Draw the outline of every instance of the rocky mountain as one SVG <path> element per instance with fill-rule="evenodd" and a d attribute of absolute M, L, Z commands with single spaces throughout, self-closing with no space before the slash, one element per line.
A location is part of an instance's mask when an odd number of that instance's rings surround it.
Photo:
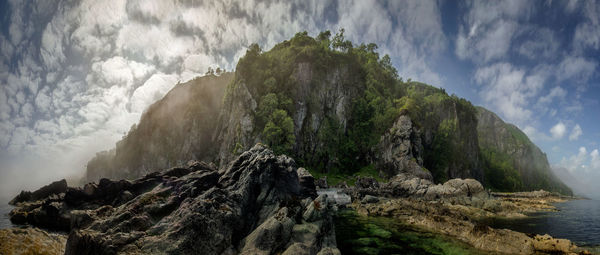
<path fill-rule="evenodd" d="M 218 122 L 218 115 L 222 107 L 223 97 L 226 88 L 236 75 L 232 73 L 223 73 L 218 76 L 210 75 L 194 79 L 185 83 L 178 84 L 160 100 L 150 106 L 143 114 L 138 124 L 131 127 L 130 131 L 118 142 L 113 150 L 98 153 L 87 165 L 87 180 L 95 181 L 101 178 L 110 178 L 119 179 L 126 178 L 133 179 L 154 171 L 182 164 L 190 160 L 212 159 L 215 149 L 213 142 L 213 134 Z"/>
<path fill-rule="evenodd" d="M 317 196 L 312 176 L 304 168 L 298 168 L 293 159 L 283 155 L 278 156 L 264 146 L 259 144 L 237 157 L 227 169 L 218 170 L 203 162 L 191 161 L 184 167 L 178 167 L 152 173 L 132 181 L 125 180 L 117 181 L 102 179 L 97 183 L 90 183 L 81 188 L 67 187 L 65 181 L 58 181 L 34 192 L 23 192 L 12 201 L 18 207 L 11 212 L 11 221 L 20 224 L 27 223 L 34 226 L 54 230 L 69 231 L 64 254 L 341 254 L 337 248 L 332 218 L 333 208 L 325 196 Z"/>
<path fill-rule="evenodd" d="M 343 32 L 332 36 L 327 30 L 314 38 L 304 32 L 276 45 L 268 51 L 262 51 L 258 45 L 252 45 L 238 62 L 235 73 L 229 73 L 218 76 L 211 75 L 178 85 L 162 99 L 149 108 L 140 121 L 112 151 L 100 153 L 87 164 L 87 180 L 96 180 L 100 177 L 125 178 L 136 178 L 155 170 L 176 165 L 191 159 L 215 162 L 218 168 L 225 169 L 230 161 L 259 142 L 266 144 L 277 154 L 287 154 L 314 174 L 348 176 L 366 173 L 374 177 L 385 178 L 405 173 L 422 177 L 440 184 L 452 178 L 473 178 L 494 189 L 510 191 L 515 190 L 544 189 L 569 193 L 569 189 L 553 177 L 544 154 L 528 140 L 513 146 L 513 132 L 520 139 L 522 133 L 513 126 L 496 124 L 496 120 L 482 113 L 467 100 L 448 94 L 442 89 L 400 78 L 388 55 L 380 57 L 375 44 L 355 45 L 344 39 Z M 501 155 L 503 160 L 495 160 L 494 155 Z M 509 164 L 502 164 L 505 155 Z"/>
<path fill-rule="evenodd" d="M 534 190 L 543 189 L 561 192 L 567 194 L 572 194 L 571 189 L 563 183 L 556 177 L 549 164 L 546 155 L 534 144 L 529 139 L 525 134 L 514 125 L 505 123 L 496 114 L 478 106 L 478 120 L 477 131 L 479 138 L 479 145 L 481 149 L 484 162 L 486 166 L 487 185 L 502 190 Z"/>

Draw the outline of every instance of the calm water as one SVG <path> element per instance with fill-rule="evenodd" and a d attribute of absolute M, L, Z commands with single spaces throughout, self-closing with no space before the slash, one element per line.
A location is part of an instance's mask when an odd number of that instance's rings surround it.
<path fill-rule="evenodd" d="M 496 228 L 506 228 L 525 233 L 542 234 L 548 234 L 556 238 L 565 238 L 575 242 L 578 246 L 596 247 L 600 246 L 600 200 L 574 200 L 556 204 L 556 206 L 559 212 L 548 212 L 532 214 L 531 217 L 515 220 L 508 220 L 498 219 L 490 220 L 489 225 Z"/>
<path fill-rule="evenodd" d="M 339 211 L 335 218 L 335 227 L 337 244 L 342 254 L 374 254 L 403 254 L 407 255 L 414 254 L 474 255 L 487 254 L 469 247 L 467 244 L 439 235 L 423 232 L 402 224 L 398 221 L 392 218 L 384 217 L 368 217 L 359 215 L 354 211 L 350 209 L 345 209 Z"/>
<path fill-rule="evenodd" d="M 8 205 L 8 201 L 6 201 L 0 200 L 0 229 L 2 229 L 9 228 L 13 226 L 10 221 L 8 214 L 11 210 L 12 210 L 13 206 Z"/>

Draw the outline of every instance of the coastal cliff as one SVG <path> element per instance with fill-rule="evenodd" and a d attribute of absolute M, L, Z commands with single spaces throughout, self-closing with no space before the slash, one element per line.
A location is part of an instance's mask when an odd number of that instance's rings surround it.
<path fill-rule="evenodd" d="M 134 179 L 156 170 L 177 165 L 192 159 L 215 162 L 217 168 L 227 168 L 226 164 L 242 152 L 261 142 L 271 147 L 276 154 L 290 155 L 315 175 L 344 177 L 358 174 L 381 178 L 389 178 L 401 173 L 415 174 L 440 184 L 452 178 L 473 178 L 483 183 L 486 188 L 502 191 L 522 191 L 543 189 L 571 195 L 571 190 L 552 174 L 545 156 L 516 126 L 505 123 L 494 114 L 463 99 L 432 86 L 412 81 L 403 81 L 392 66 L 388 56 L 380 57 L 375 44 L 353 45 L 339 34 L 332 38 L 327 31 L 314 38 L 302 32 L 264 52 L 256 43 L 249 48 L 245 56 L 240 59 L 234 73 L 212 74 L 175 86 L 165 97 L 154 104 L 143 114 L 139 122 L 112 150 L 100 153 L 88 163 L 86 181 L 95 181 L 102 177 Z"/>

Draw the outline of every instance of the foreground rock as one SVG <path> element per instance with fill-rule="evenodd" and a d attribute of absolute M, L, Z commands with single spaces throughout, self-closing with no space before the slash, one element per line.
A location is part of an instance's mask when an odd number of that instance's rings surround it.
<path fill-rule="evenodd" d="M 268 149 L 259 144 L 240 155 L 226 170 L 218 171 L 207 164 L 197 162 L 182 168 L 174 168 L 158 173 L 153 173 L 134 181 L 112 181 L 104 179 L 97 184 L 88 184 L 82 188 L 68 188 L 65 193 L 50 196 L 41 200 L 17 203 L 17 207 L 11 214 L 11 220 L 53 229 L 70 230 L 65 254 L 238 254 L 339 254 L 336 245 L 332 217 L 332 206 L 324 195 L 314 198 L 316 193 L 313 179 L 307 171 L 297 168 L 293 160 L 285 156 L 276 156 Z"/>
<path fill-rule="evenodd" d="M 65 250 L 66 236 L 59 234 L 50 234 L 44 231 L 34 228 L 14 228 L 10 229 L 0 229 L 0 254 L 10 255 L 13 254 L 28 254 L 53 255 L 64 254 Z"/>

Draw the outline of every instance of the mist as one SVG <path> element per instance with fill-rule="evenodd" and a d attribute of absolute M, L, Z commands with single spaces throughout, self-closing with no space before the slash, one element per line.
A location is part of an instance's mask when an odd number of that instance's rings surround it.
<path fill-rule="evenodd" d="M 78 186 L 82 184 L 81 180 L 85 176 L 86 164 L 97 152 L 114 147 L 115 142 L 121 138 L 120 135 L 103 134 L 96 137 L 88 137 L 78 140 L 78 144 L 70 144 L 69 146 L 62 144 L 57 145 L 48 150 L 35 150 L 25 153 L 14 153 L 8 152 L 0 155 L 0 201 L 6 202 L 14 197 L 22 190 L 26 190 L 33 191 L 54 181 L 62 179 L 66 179 L 69 186 Z"/>
<path fill-rule="evenodd" d="M 594 173 L 597 171 L 590 171 L 592 170 L 584 171 L 570 170 L 564 167 L 554 165 L 556 166 L 551 167 L 556 176 L 568 186 L 573 190 L 574 195 L 592 199 L 600 199 L 600 185 L 597 184 L 600 183 L 600 175 Z"/>

